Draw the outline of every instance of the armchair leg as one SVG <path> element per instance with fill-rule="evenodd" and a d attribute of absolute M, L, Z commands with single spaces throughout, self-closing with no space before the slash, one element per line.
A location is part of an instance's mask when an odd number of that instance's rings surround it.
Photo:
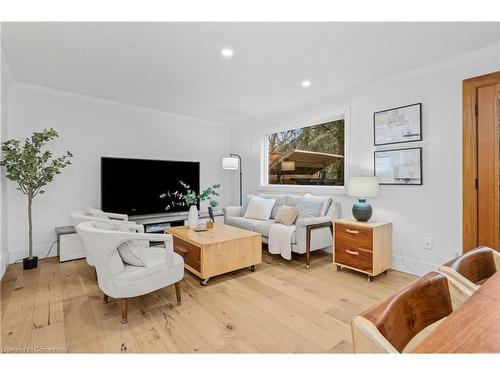
<path fill-rule="evenodd" d="M 122 298 L 122 318 L 121 322 L 122 324 L 126 324 L 128 320 L 127 321 L 128 309 L 128 299 L 126 298 Z"/>
<path fill-rule="evenodd" d="M 104 294 L 103 299 L 103 304 L 107 304 L 108 302 L 108 295 Z"/>
<path fill-rule="evenodd" d="M 178 305 L 181 305 L 181 295 L 180 286 L 180 282 L 176 282 L 178 283 L 175 283 L 175 287 L 177 302 Z"/>

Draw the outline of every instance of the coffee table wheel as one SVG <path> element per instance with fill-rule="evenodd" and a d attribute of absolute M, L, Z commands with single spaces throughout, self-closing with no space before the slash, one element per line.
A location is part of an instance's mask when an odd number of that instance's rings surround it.
<path fill-rule="evenodd" d="M 255 264 L 254 266 L 253 264 L 251 267 L 250 265 L 250 270 L 251 272 L 255 272 L 256 268 Z"/>
<path fill-rule="evenodd" d="M 371 282 L 373 281 L 374 277 L 375 276 L 368 275 L 368 281 Z"/>
<path fill-rule="evenodd" d="M 201 287 L 202 286 L 206 286 L 208 284 L 209 278 L 204 279 L 200 280 Z"/>
<path fill-rule="evenodd" d="M 339 273 L 341 270 L 341 266 L 339 265 L 337 265 L 336 268 Z"/>

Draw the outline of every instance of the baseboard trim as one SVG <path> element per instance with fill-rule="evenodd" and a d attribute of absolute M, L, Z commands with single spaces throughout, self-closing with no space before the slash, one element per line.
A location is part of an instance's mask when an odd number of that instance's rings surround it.
<path fill-rule="evenodd" d="M 57 247 L 55 244 L 52 248 L 49 254 L 47 255 L 49 248 L 52 244 L 47 244 L 39 246 L 33 248 L 33 256 L 38 256 L 40 260 L 47 257 L 56 256 L 57 254 Z M 27 257 L 28 250 L 24 248 L 14 249 L 9 251 L 9 257 L 8 259 L 10 264 L 16 263 Z"/>
<path fill-rule="evenodd" d="M 419 276 L 421 276 L 429 272 L 438 270 L 439 266 L 435 264 L 421 261 L 419 260 L 393 255 L 393 262 L 392 269 L 403 272 Z"/>
<path fill-rule="evenodd" d="M 0 254 L 0 279 L 3 277 L 5 273 L 9 263 L 9 253 L 2 253 L 4 254 Z"/>

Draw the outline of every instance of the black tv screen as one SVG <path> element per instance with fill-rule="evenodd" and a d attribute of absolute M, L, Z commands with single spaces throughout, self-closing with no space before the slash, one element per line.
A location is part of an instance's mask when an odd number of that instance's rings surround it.
<path fill-rule="evenodd" d="M 107 212 L 124 213 L 130 215 L 143 215 L 181 212 L 188 211 L 189 207 L 185 203 L 180 194 L 186 192 L 178 181 L 182 181 L 188 185 L 199 195 L 200 162 L 151 160 L 120 158 L 101 157 L 101 209 Z"/>

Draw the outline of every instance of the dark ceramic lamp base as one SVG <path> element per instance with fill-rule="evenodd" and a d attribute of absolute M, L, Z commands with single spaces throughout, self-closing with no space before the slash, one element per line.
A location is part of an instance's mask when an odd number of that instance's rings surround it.
<path fill-rule="evenodd" d="M 358 202 L 353 205 L 352 210 L 353 217 L 358 221 L 362 222 L 366 222 L 371 218 L 372 214 L 372 208 L 370 204 L 366 202 L 366 199 L 359 199 Z"/>

